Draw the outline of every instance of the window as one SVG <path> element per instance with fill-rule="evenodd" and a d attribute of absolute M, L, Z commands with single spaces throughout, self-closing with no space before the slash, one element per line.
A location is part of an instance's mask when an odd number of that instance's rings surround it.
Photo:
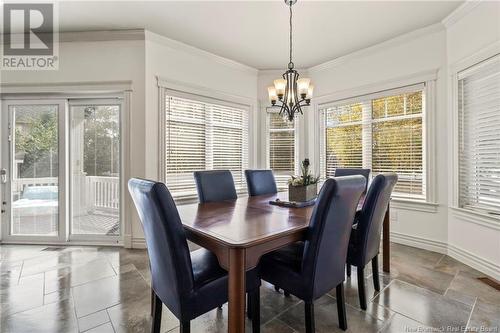
<path fill-rule="evenodd" d="M 220 169 L 228 169 L 232 172 L 237 190 L 245 190 L 244 171 L 248 166 L 248 117 L 249 109 L 243 106 L 231 105 L 215 100 L 196 96 L 166 91 L 163 95 L 165 116 L 164 147 L 165 160 L 163 166 L 164 179 L 174 198 L 187 198 L 196 196 L 196 188 L 193 176 L 193 171 Z"/>
<path fill-rule="evenodd" d="M 500 215 L 500 56 L 498 55 L 458 74 L 459 150 L 458 154 L 459 162 L 459 207 L 492 214 Z"/>
<path fill-rule="evenodd" d="M 323 177 L 333 177 L 336 168 L 370 168 L 373 176 L 385 172 L 397 172 L 399 179 L 393 194 L 396 197 L 412 199 L 426 199 L 425 160 L 423 153 L 423 143 L 424 83 L 413 86 L 355 98 L 330 104 L 320 108 L 320 116 L 322 129 L 321 166 L 321 173 Z"/>
<path fill-rule="evenodd" d="M 291 122 L 279 115 L 279 112 L 272 110 L 268 110 L 267 114 L 268 130 L 268 167 L 273 170 L 278 188 L 279 189 L 286 189 L 289 177 L 296 173 L 296 136 L 297 118 L 295 118 L 294 122 Z"/>

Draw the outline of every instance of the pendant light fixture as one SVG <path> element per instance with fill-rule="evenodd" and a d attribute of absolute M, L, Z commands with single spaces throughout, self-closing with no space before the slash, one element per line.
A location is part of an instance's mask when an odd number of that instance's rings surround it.
<path fill-rule="evenodd" d="M 303 78 L 299 79 L 299 74 L 294 68 L 294 64 L 292 60 L 292 44 L 293 40 L 292 35 L 292 7 L 296 2 L 298 0 L 284 0 L 288 7 L 289 5 L 290 19 L 289 18 L 290 26 L 289 42 L 290 48 L 288 70 L 282 75 L 282 79 L 274 80 L 274 86 L 267 87 L 270 101 L 273 107 L 280 107 L 280 115 L 287 118 L 289 121 L 293 121 L 296 113 L 303 114 L 302 107 L 310 105 L 313 91 L 313 86 L 311 83 L 309 78 Z"/>

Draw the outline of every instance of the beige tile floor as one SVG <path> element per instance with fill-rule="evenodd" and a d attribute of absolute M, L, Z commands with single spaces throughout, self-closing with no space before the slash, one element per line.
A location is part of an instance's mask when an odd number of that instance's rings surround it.
<path fill-rule="evenodd" d="M 0 332 L 148 332 L 150 328 L 150 276 L 146 251 L 98 247 L 61 247 L 2 245 L 0 249 Z M 366 285 L 369 304 L 366 312 L 359 308 L 356 279 L 347 279 L 345 283 L 349 332 L 458 332 L 462 331 L 483 332 L 500 332 L 500 292 L 476 279 L 483 274 L 445 255 L 396 244 L 392 244 L 392 273 L 381 276 L 381 292 L 375 293 L 371 278 L 371 270 L 367 267 Z M 288 333 L 304 331 L 303 303 L 294 297 L 286 297 L 264 282 L 261 293 L 261 304 L 262 332 Z M 338 327 L 334 291 L 317 300 L 315 308 L 316 332 L 342 332 Z M 192 321 L 192 332 L 227 332 L 227 303 L 222 310 L 214 310 Z M 177 332 L 178 320 L 164 306 L 161 332 Z"/>

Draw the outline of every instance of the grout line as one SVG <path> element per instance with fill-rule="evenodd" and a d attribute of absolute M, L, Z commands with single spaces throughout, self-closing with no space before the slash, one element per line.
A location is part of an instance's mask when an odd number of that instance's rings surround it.
<path fill-rule="evenodd" d="M 280 312 L 275 316 L 271 318 L 267 321 L 263 323 L 261 323 L 261 326 L 266 324 L 270 322 L 275 319 L 278 319 L 279 315 L 280 316 L 289 310 L 303 302 L 302 300 L 299 300 L 297 303 L 290 306 Z M 284 295 L 283 297 L 285 297 Z M 294 295 L 293 297 L 295 297 Z M 281 293 L 280 294 L 281 296 Z"/>
<path fill-rule="evenodd" d="M 116 330 L 109 314 L 108 309 L 110 308 L 106 308 L 105 310 L 112 328 L 115 333 L 116 331 Z"/>
<path fill-rule="evenodd" d="M 466 331 L 468 327 L 469 328 L 470 321 L 474 310 L 477 303 L 478 297 L 475 297 L 475 300 L 471 309 L 471 311 L 466 324 Z"/>
<path fill-rule="evenodd" d="M 24 266 L 25 261 L 23 259 L 21 266 L 21 267 L 18 278 L 17 284 L 19 284 L 22 274 L 22 273 Z"/>
<path fill-rule="evenodd" d="M 435 263 L 433 268 L 438 265 L 439 265 L 439 264 L 443 259 L 445 256 L 445 254 L 443 254 L 439 260 Z"/>
<path fill-rule="evenodd" d="M 281 323 L 285 326 L 291 329 L 294 332 L 298 332 L 295 329 L 282 320 L 281 320 L 278 318 L 273 319 Z M 271 322 L 269 321 L 264 325 L 260 325 L 263 326 L 264 326 L 268 324 L 269 323 Z"/>
<path fill-rule="evenodd" d="M 446 296 L 446 294 L 451 286 L 453 282 L 456 278 L 460 272 L 460 270 L 457 270 L 457 271 L 454 276 L 452 280 L 451 280 L 449 285 L 446 289 L 443 294 L 443 296 Z"/>

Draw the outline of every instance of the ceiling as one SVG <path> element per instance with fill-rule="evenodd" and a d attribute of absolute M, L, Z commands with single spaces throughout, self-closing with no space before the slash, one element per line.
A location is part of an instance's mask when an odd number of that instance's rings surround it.
<path fill-rule="evenodd" d="M 281 0 L 273 1 L 139 1 L 82 1 L 60 2 L 60 31 L 74 31 L 132 29 L 143 28 L 190 45 L 259 69 L 276 69 L 285 67 L 288 62 L 288 8 Z M 462 3 L 454 1 L 314 1 L 301 0 L 293 7 L 294 15 L 294 61 L 297 67 L 308 67 L 322 63 L 395 37 L 402 34 L 439 22 Z"/>

